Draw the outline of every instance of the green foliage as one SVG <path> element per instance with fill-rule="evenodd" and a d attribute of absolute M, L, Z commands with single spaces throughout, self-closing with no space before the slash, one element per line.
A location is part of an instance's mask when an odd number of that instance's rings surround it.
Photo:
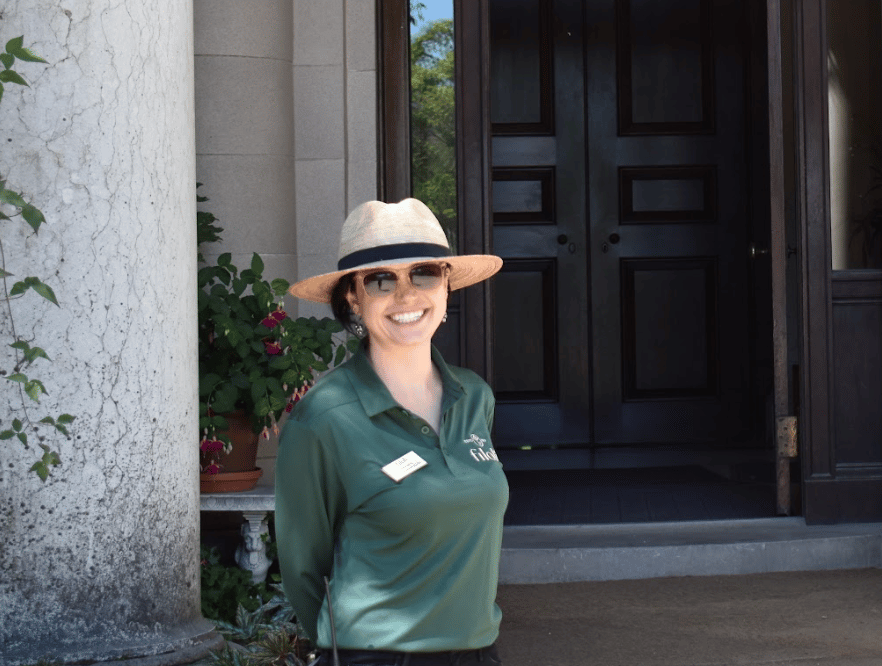
<path fill-rule="evenodd" d="M 226 566 L 220 562 L 220 557 L 216 549 L 208 549 L 203 546 L 200 551 L 201 563 L 201 609 L 203 617 L 219 623 L 234 623 L 237 616 L 237 608 L 242 607 L 246 613 L 256 611 L 273 598 L 274 594 L 265 583 L 253 584 L 250 572 L 236 566 Z"/>
<path fill-rule="evenodd" d="M 329 318 L 290 318 L 281 306 L 290 284 L 284 279 L 265 280 L 263 276 L 264 264 L 257 252 L 253 254 L 249 268 L 240 271 L 232 262 L 230 252 L 218 256 L 215 265 L 202 266 L 198 273 L 198 293 L 200 429 L 204 434 L 203 444 L 219 436 L 228 447 L 229 439 L 216 433 L 227 426 L 224 414 L 240 409 L 251 415 L 255 432 L 274 427 L 283 413 L 290 410 L 312 383 L 315 372 L 324 371 L 343 360 L 346 349 L 355 349 L 355 338 L 338 342 L 333 336 L 343 331 L 339 322 Z M 220 227 L 204 226 L 203 237 L 218 240 Z M 217 218 L 202 218 L 209 226 Z"/>
<path fill-rule="evenodd" d="M 216 550 L 202 547 L 201 551 L 202 563 L 202 615 L 216 623 L 216 628 L 228 642 L 224 648 L 211 654 L 210 663 L 219 666 L 303 666 L 308 643 L 298 637 L 298 628 L 293 610 L 280 585 L 252 584 L 250 573 L 238 567 L 221 565 Z"/>
<path fill-rule="evenodd" d="M 437 216 L 448 237 L 452 250 L 458 248 L 458 231 L 456 191 L 455 73 L 453 22 L 446 18 L 429 24 L 411 40 L 411 139 L 413 196 L 423 201 Z"/>
<path fill-rule="evenodd" d="M 47 415 L 35 422 L 30 416 L 29 401 L 39 403 L 40 397 L 47 392 L 42 380 L 24 373 L 38 358 L 50 363 L 52 361 L 43 349 L 19 338 L 16 333 L 14 314 L 11 305 L 11 300 L 24 297 L 29 290 L 58 307 L 58 301 L 52 288 L 37 277 L 29 276 L 17 281 L 9 287 L 6 280 L 14 275 L 6 270 L 5 255 L 2 239 L 10 228 L 7 223 L 19 217 L 37 234 L 45 220 L 43 213 L 29 202 L 23 193 L 7 187 L 7 178 L 3 176 L 0 180 L 0 201 L 5 207 L 0 213 L 0 222 L 4 222 L 0 236 L 0 278 L 3 284 L 3 294 L 13 341 L 9 345 L 13 350 L 13 368 L 11 372 L 0 370 L 0 374 L 10 383 L 6 385 L 16 396 L 18 400 L 10 398 L 10 404 L 20 404 L 21 418 L 14 418 L 10 428 L 0 430 L 0 440 L 16 439 L 26 448 L 30 448 L 28 433 L 39 432 L 38 423 L 46 424 L 65 436 L 70 435 L 66 427 L 76 418 L 68 414 L 63 414 L 55 418 Z M 3 69 L 0 73 L 0 101 L 5 91 L 4 84 L 29 85 L 23 76 L 12 69 L 16 61 L 42 63 L 47 62 L 23 46 L 24 40 L 22 35 L 8 41 L 0 59 Z M 43 455 L 29 468 L 44 482 L 51 473 L 51 468 L 62 464 L 59 454 L 44 443 L 42 435 L 37 438 Z"/>

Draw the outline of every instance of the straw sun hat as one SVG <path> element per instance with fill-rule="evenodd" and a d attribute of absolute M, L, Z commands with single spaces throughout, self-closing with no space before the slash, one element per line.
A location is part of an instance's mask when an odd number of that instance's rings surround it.
<path fill-rule="evenodd" d="M 446 236 L 439 222 L 429 208 L 418 199 L 409 198 L 393 205 L 373 200 L 362 204 L 352 211 L 346 219 L 342 228 L 339 246 L 337 271 L 308 278 L 291 286 L 289 292 L 294 296 L 312 301 L 330 303 L 333 287 L 343 275 L 366 268 L 398 266 L 421 262 L 443 260 L 451 266 L 449 281 L 451 291 L 463 288 L 489 278 L 502 267 L 502 259 L 493 255 L 472 255 L 452 256 Z"/>

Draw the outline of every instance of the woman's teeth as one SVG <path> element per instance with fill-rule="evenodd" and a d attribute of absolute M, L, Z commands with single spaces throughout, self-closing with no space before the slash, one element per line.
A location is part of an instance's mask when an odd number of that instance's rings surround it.
<path fill-rule="evenodd" d="M 397 323 L 405 324 L 414 322 L 421 318 L 425 311 L 421 311 L 415 312 L 391 315 L 391 319 Z"/>

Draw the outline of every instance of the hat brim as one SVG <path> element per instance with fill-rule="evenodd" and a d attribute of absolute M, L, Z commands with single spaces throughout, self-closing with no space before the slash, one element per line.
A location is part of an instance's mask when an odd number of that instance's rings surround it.
<path fill-rule="evenodd" d="M 365 264 L 354 268 L 319 275 L 297 282 L 288 289 L 289 293 L 298 298 L 323 303 L 330 303 L 332 291 L 337 283 L 344 275 L 370 268 L 385 267 L 400 267 L 423 262 L 443 262 L 449 264 L 451 268 L 449 279 L 450 289 L 455 290 L 467 287 L 487 279 L 499 271 L 504 261 L 500 257 L 493 255 L 461 255 L 444 257 L 408 257 L 391 263 L 386 261 Z"/>

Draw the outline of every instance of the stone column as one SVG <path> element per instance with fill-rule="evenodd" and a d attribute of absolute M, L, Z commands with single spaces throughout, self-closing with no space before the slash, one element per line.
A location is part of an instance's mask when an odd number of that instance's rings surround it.
<path fill-rule="evenodd" d="M 17 332 L 45 348 L 54 363 L 37 362 L 32 373 L 43 378 L 49 393 L 32 415 L 70 413 L 77 416 L 69 441 L 40 431 L 61 455 L 62 463 L 45 484 L 28 471 L 36 452 L 3 441 L 0 473 L 0 664 L 34 663 L 42 657 L 63 662 L 151 657 L 150 664 L 175 663 L 204 651 L 217 637 L 199 612 L 199 501 L 197 459 L 197 380 L 195 254 L 195 177 L 192 0 L 6 0 L 1 7 L 0 44 L 19 35 L 50 63 L 17 66 L 33 87 L 23 89 L 8 85 L 0 106 L 0 172 L 46 214 L 47 222 L 36 237 L 23 224 L 4 222 L 1 232 L 8 269 L 18 276 L 37 274 L 53 287 L 61 305 L 59 309 L 30 294 L 14 303 Z M 0 416 L 4 428 L 17 413 L 8 386 L 3 387 Z M 0 348 L 7 349 L 10 318 L 0 315 Z M 1 367 L 9 371 L 9 355 L 4 353 Z"/>

